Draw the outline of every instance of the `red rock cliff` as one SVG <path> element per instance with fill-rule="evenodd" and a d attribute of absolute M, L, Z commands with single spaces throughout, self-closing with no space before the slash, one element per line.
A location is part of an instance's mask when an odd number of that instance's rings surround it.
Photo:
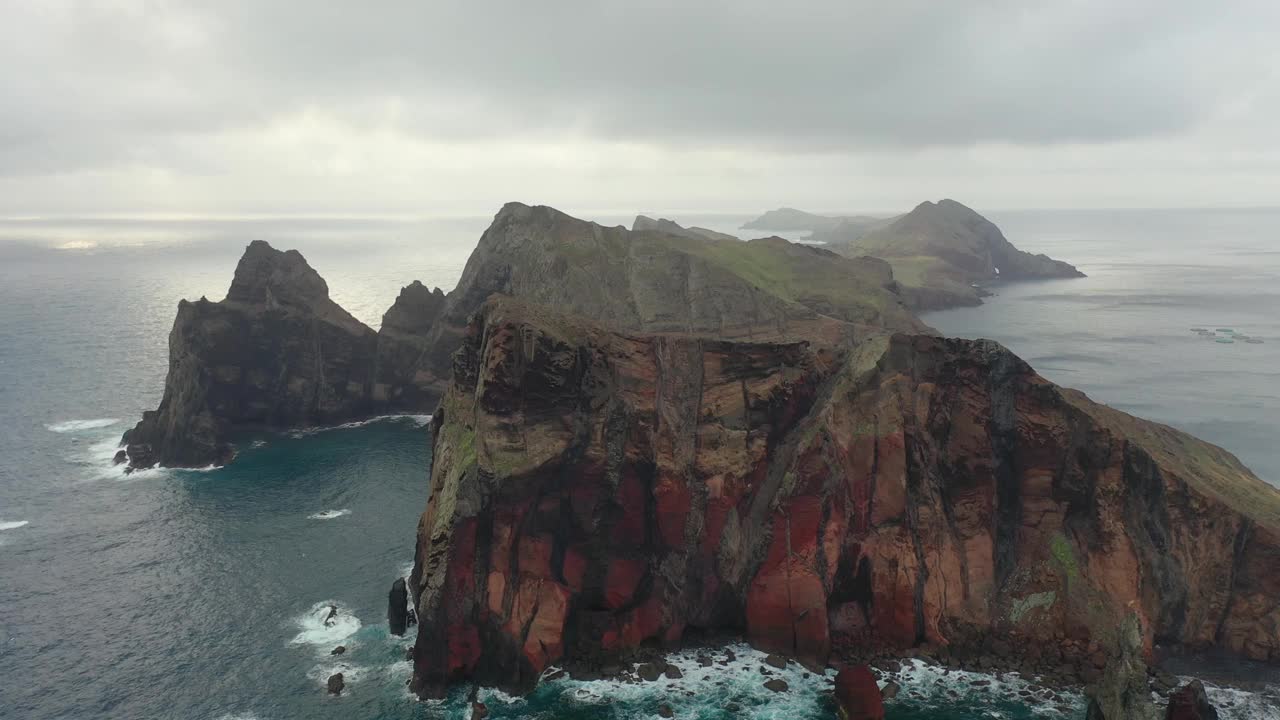
<path fill-rule="evenodd" d="M 1130 608 L 1140 615 L 1146 640 L 1198 647 L 1216 645 L 1254 658 L 1280 660 L 1280 496 L 1225 451 L 1163 426 L 1141 421 L 1051 384 L 998 344 L 903 335 L 869 340 L 843 355 L 804 344 L 737 343 L 682 336 L 624 336 L 509 300 L 496 300 L 478 313 L 455 360 L 454 379 L 435 418 L 431 496 L 419 527 L 412 586 L 421 620 L 412 686 L 422 696 L 439 696 L 450 682 L 468 679 L 515 688 L 526 688 L 553 662 L 618 654 L 646 642 L 676 644 L 691 628 L 741 630 L 756 646 L 821 664 L 837 649 L 962 645 L 992 632 L 1007 636 L 1104 638 Z"/>

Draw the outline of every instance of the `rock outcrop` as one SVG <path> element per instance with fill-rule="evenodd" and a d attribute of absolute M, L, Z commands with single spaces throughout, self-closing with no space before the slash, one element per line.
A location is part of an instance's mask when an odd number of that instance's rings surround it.
<path fill-rule="evenodd" d="M 1136 613 L 1142 646 L 1214 647 L 1256 659 L 1280 661 L 1280 492 L 1255 477 L 1227 452 L 1162 425 L 1141 421 L 1051 384 L 998 344 L 902 334 L 869 337 L 847 351 L 817 342 L 734 342 L 683 335 L 623 334 L 508 298 L 489 302 L 468 327 L 436 419 L 430 501 L 420 523 L 411 590 L 420 618 L 411 688 L 425 698 L 463 679 L 527 689 L 548 665 L 568 659 L 609 658 L 646 643 L 675 645 L 689 629 L 741 631 L 757 647 L 822 666 L 834 652 L 871 648 L 962 647 L 997 635 L 1024 645 L 1055 643 L 1064 636 L 1106 645 L 1128 614 Z"/>
<path fill-rule="evenodd" d="M 235 454 L 228 435 L 238 426 L 291 427 L 341 422 L 374 414 L 401 411 L 429 412 L 439 397 L 441 385 L 419 377 L 413 367 L 420 355 L 421 323 L 408 316 L 430 310 L 433 296 L 420 285 L 407 287 L 388 316 L 393 321 L 386 333 L 377 333 L 358 321 L 329 298 L 327 284 L 297 251 L 280 252 L 261 240 L 250 243 L 238 265 L 226 298 L 222 302 L 181 301 L 169 340 L 170 363 L 161 404 L 124 435 L 128 459 L 133 469 L 157 464 L 184 467 L 224 464 Z"/>
<path fill-rule="evenodd" d="M 407 586 L 404 578 L 397 578 L 393 583 L 388 595 L 388 610 L 387 614 L 390 634 L 398 636 L 404 636 L 409 623 L 408 612 L 409 606 Z"/>
<path fill-rule="evenodd" d="M 1157 710 L 1152 700 L 1148 684 L 1148 669 L 1144 657 L 1144 636 L 1140 619 L 1137 614 L 1131 613 L 1121 622 L 1115 635 L 1109 639 L 1110 650 L 1102 678 L 1091 695 L 1088 715 L 1095 720 L 1157 720 Z"/>
<path fill-rule="evenodd" d="M 996 281 L 1083 277 L 1083 273 L 1068 263 L 1021 251 L 1006 239 L 997 226 L 973 210 L 954 200 L 945 199 L 936 203 L 924 202 L 908 213 L 886 224 L 870 228 L 856 227 L 845 238 L 834 232 L 822 236 L 833 250 L 848 256 L 868 255 L 888 260 L 914 309 L 922 309 L 979 303 L 982 291 L 974 286 Z"/>

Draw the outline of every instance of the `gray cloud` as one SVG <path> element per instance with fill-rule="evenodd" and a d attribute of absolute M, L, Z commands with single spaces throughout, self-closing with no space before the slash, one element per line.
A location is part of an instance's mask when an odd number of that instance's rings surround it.
<path fill-rule="evenodd" d="M 302 0 L 227 0 L 217 3 L 19 0 L 0 11 L 0 174 L 12 184 L 23 178 L 61 178 L 76 173 L 143 171 L 234 178 L 255 171 L 245 162 L 256 156 L 264 163 L 302 142 L 316 142 L 340 156 L 345 135 L 353 148 L 391 141 L 492 151 L 505 143 L 579 149 L 584 157 L 620 145 L 651 147 L 655 153 L 720 152 L 733 154 L 747 166 L 805 165 L 804 154 L 835 153 L 853 167 L 882 164 L 888 152 L 910 167 L 920 153 L 953 154 L 988 145 L 1009 146 L 1058 163 L 1108 147 L 1176 141 L 1183 147 L 1226 149 L 1242 137 L 1268 138 L 1262 117 L 1277 109 L 1280 57 L 1269 34 L 1280 25 L 1280 6 L 1271 0 L 1226 3 L 1087 0 L 1035 3 L 1024 0 L 956 2 L 575 2 L 372 2 L 353 10 Z M 360 158 L 344 157 L 339 166 L 361 165 Z"/>

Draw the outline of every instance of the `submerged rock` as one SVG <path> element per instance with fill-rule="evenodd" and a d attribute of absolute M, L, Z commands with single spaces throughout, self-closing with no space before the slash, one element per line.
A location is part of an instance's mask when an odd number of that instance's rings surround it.
<path fill-rule="evenodd" d="M 390 634 L 397 636 L 403 636 L 408 626 L 408 593 L 405 578 L 397 578 L 391 587 L 388 597 L 388 609 L 387 614 Z"/>
<path fill-rule="evenodd" d="M 345 646 L 340 645 L 331 650 L 331 655 L 341 655 L 345 653 L 347 649 Z"/>
<path fill-rule="evenodd" d="M 773 692 L 778 693 L 786 692 L 789 688 L 789 685 L 783 680 L 775 678 L 776 679 L 770 679 L 763 683 L 763 687 Z"/>
<path fill-rule="evenodd" d="M 323 621 L 323 625 L 326 627 L 331 627 L 335 625 L 337 621 L 339 612 L 337 605 L 330 605 L 327 613 Z"/>

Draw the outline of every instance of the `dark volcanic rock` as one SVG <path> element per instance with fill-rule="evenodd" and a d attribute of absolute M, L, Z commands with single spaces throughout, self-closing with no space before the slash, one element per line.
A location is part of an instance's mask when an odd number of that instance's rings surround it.
<path fill-rule="evenodd" d="M 619 658 L 650 643 L 676 644 L 687 629 L 741 631 L 756 647 L 823 666 L 834 648 L 975 647 L 986 634 L 1061 652 L 1041 663 L 1073 674 L 1091 642 L 1106 645 L 1131 609 L 1143 617 L 1138 642 L 1221 649 L 1251 657 L 1280 659 L 1280 634 L 1271 621 L 1280 610 L 1280 492 L 1253 476 L 1227 452 L 1169 428 L 1133 418 L 1049 383 L 997 343 L 901 335 L 868 339 L 846 354 L 806 343 L 740 343 L 677 335 L 624 335 L 506 298 L 491 302 L 476 317 L 455 362 L 455 376 L 434 420 L 431 494 L 420 525 L 412 583 L 420 614 L 412 690 L 434 697 L 459 680 L 527 689 L 545 668 L 562 660 Z"/>
<path fill-rule="evenodd" d="M 1165 720 L 1218 720 L 1218 712 L 1208 699 L 1202 683 L 1198 680 L 1194 680 L 1180 688 L 1170 696 L 1165 716 Z"/>
<path fill-rule="evenodd" d="M 789 685 L 783 680 L 775 678 L 762 683 L 764 687 L 769 690 L 776 693 L 786 692 L 789 688 Z"/>
<path fill-rule="evenodd" d="M 340 695 L 343 691 L 345 684 L 343 673 L 336 673 L 327 678 L 327 690 L 329 694 L 336 695 Z"/>
<path fill-rule="evenodd" d="M 375 414 L 399 411 L 429 412 L 439 395 L 439 384 L 417 375 L 413 367 L 421 353 L 421 324 L 413 319 L 414 312 L 438 311 L 443 299 L 409 286 L 397 302 L 388 333 L 380 334 L 363 325 L 329 298 L 327 285 L 297 251 L 281 252 L 258 240 L 248 246 L 238 265 L 225 301 L 181 301 L 169 340 L 170 363 L 161 404 L 124 435 L 124 442 L 133 447 L 149 447 L 151 451 L 138 458 L 132 449 L 128 452 L 131 467 L 226 464 L 235 454 L 226 437 L 234 426 L 295 427 L 339 422 Z"/>
<path fill-rule="evenodd" d="M 113 458 L 113 465 L 119 465 L 128 462 L 128 455 L 126 449 L 119 449 L 115 454 Z"/>
<path fill-rule="evenodd" d="M 403 636 L 408 626 L 408 614 L 409 610 L 407 585 L 404 578 L 397 578 L 393 583 L 388 596 L 388 609 L 387 614 L 389 625 L 389 630 L 392 635 Z"/>
<path fill-rule="evenodd" d="M 834 693 L 838 711 L 842 720 L 883 720 L 884 716 L 883 698 L 874 676 L 866 665 L 843 668 L 836 675 Z"/>
<path fill-rule="evenodd" d="M 346 646 L 339 645 L 331 651 L 331 655 L 340 655 L 346 653 Z"/>

